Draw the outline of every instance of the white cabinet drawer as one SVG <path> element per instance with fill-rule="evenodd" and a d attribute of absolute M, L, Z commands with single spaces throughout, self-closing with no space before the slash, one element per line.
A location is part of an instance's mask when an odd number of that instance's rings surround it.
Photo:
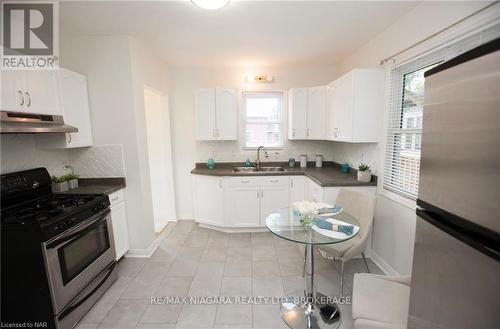
<path fill-rule="evenodd" d="M 231 177 L 229 180 L 229 186 L 236 186 L 240 187 L 245 186 L 260 186 L 261 181 L 259 179 L 262 177 L 257 177 L 254 176 L 250 177 Z"/>
<path fill-rule="evenodd" d="M 114 192 L 108 195 L 110 202 L 110 206 L 112 207 L 117 204 L 125 200 L 124 191 L 125 190 L 121 189 L 119 190 Z"/>
<path fill-rule="evenodd" d="M 289 176 L 267 176 L 263 177 L 259 177 L 260 179 L 260 186 L 283 186 L 287 187 L 289 184 Z"/>

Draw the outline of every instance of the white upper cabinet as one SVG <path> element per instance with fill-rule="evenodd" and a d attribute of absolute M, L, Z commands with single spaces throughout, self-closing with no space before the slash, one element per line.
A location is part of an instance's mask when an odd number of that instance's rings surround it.
<path fill-rule="evenodd" d="M 216 97 L 214 88 L 204 88 L 196 90 L 195 95 L 196 124 L 196 136 L 198 140 L 216 140 L 216 108 L 215 97 Z"/>
<path fill-rule="evenodd" d="M 326 136 L 328 140 L 348 142 L 378 142 L 382 128 L 384 84 L 384 72 L 380 69 L 356 69 L 332 82 L 328 87 L 328 123 Z"/>
<path fill-rule="evenodd" d="M 307 139 L 318 140 L 325 139 L 325 130 L 326 126 L 325 122 L 326 114 L 326 86 L 317 86 L 319 87 L 303 88 L 292 88 L 289 92 L 289 139 Z"/>
<path fill-rule="evenodd" d="M 73 133 L 40 135 L 37 136 L 37 145 L 41 148 L 68 148 L 87 147 L 92 146 L 92 134 L 90 114 L 87 86 L 87 80 L 85 76 L 81 74 L 64 69 L 60 69 L 60 79 L 62 95 L 62 113 L 65 123 L 78 128 L 78 132 Z"/>
<path fill-rule="evenodd" d="M 307 139 L 307 107 L 308 103 L 307 96 L 307 88 L 294 88 L 289 90 L 289 139 Z"/>
<path fill-rule="evenodd" d="M 216 120 L 217 138 L 220 140 L 237 140 L 238 125 L 237 110 L 237 105 L 236 90 L 231 88 L 216 88 L 216 95 L 215 99 L 216 103 Z"/>
<path fill-rule="evenodd" d="M 237 129 L 238 125 L 236 89 L 226 88 L 201 88 L 196 90 L 195 95 L 196 131 L 196 136 L 197 140 L 237 140 Z"/>
<path fill-rule="evenodd" d="M 308 96 L 307 127 L 307 139 L 320 140 L 325 139 L 325 133 L 326 125 L 325 121 L 326 115 L 326 96 L 327 86 L 320 86 L 318 87 L 308 88 Z"/>
<path fill-rule="evenodd" d="M 58 70 L 25 70 L 21 71 L 2 71 L 2 104 L 1 109 L 5 111 L 49 115 L 61 115 L 60 89 L 58 73 Z"/>

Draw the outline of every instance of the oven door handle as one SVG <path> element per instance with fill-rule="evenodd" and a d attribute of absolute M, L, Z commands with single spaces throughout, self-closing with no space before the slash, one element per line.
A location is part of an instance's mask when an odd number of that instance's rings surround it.
<path fill-rule="evenodd" d="M 62 243 L 75 239 L 75 238 L 84 234 L 92 230 L 103 222 L 107 220 L 107 216 L 110 212 L 109 208 L 107 211 L 103 213 L 98 215 L 99 219 L 94 221 L 89 225 L 82 229 L 75 232 L 71 234 L 66 235 L 56 239 L 46 245 L 46 249 L 51 249 L 62 244 Z"/>
<path fill-rule="evenodd" d="M 80 306 L 81 305 L 97 292 L 101 287 L 107 280 L 112 273 L 116 265 L 116 261 L 115 261 L 105 270 L 108 271 L 108 272 L 102 280 L 86 295 L 81 299 L 74 303 L 72 303 L 65 309 L 64 309 L 58 317 L 59 321 L 65 317 Z"/>

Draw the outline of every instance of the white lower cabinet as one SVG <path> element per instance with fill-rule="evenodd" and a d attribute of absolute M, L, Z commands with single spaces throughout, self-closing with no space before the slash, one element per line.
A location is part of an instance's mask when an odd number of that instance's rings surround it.
<path fill-rule="evenodd" d="M 127 221 L 126 208 L 126 203 L 124 198 L 124 194 L 123 189 L 112 193 L 108 196 L 110 200 L 111 219 L 114 238 L 115 249 L 116 253 L 116 260 L 120 259 L 130 248 L 129 243 L 128 225 Z"/>
<path fill-rule="evenodd" d="M 225 216 L 227 225 L 233 227 L 256 227 L 260 226 L 260 198 L 261 192 L 259 187 L 233 186 L 226 189 L 225 208 Z"/>
<path fill-rule="evenodd" d="M 375 193 L 377 187 L 323 187 L 306 176 L 272 176 L 258 177 L 254 176 L 248 177 L 241 176 L 237 177 L 226 177 L 193 175 L 193 180 L 195 200 L 195 220 L 200 223 L 225 228 L 232 228 L 237 229 L 265 227 L 266 217 L 276 209 L 289 207 L 291 202 L 305 200 L 335 204 L 339 191 L 343 188 L 354 189 L 368 193 Z"/>
<path fill-rule="evenodd" d="M 297 201 L 301 201 L 305 199 L 305 185 L 306 177 L 304 176 L 290 176 L 290 203 L 296 202 Z"/>
<path fill-rule="evenodd" d="M 270 214 L 277 209 L 289 207 L 290 203 L 289 192 L 288 186 L 278 186 L 276 187 L 264 187 L 261 189 L 260 212 L 260 226 L 265 226 L 266 217 Z"/>
<path fill-rule="evenodd" d="M 198 222 L 213 225 L 222 226 L 224 225 L 223 190 L 222 186 L 223 178 L 216 176 L 210 176 L 194 175 L 193 179 L 195 200 L 195 218 Z"/>

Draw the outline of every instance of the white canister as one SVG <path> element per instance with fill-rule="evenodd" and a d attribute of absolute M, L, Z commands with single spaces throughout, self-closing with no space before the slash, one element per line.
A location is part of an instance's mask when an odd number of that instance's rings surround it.
<path fill-rule="evenodd" d="M 307 166 L 307 155 L 301 155 L 300 158 L 300 167 L 302 168 L 306 168 Z"/>
<path fill-rule="evenodd" d="M 321 155 L 316 155 L 316 166 L 317 168 L 321 168 L 322 166 L 323 160 L 323 156 Z"/>

